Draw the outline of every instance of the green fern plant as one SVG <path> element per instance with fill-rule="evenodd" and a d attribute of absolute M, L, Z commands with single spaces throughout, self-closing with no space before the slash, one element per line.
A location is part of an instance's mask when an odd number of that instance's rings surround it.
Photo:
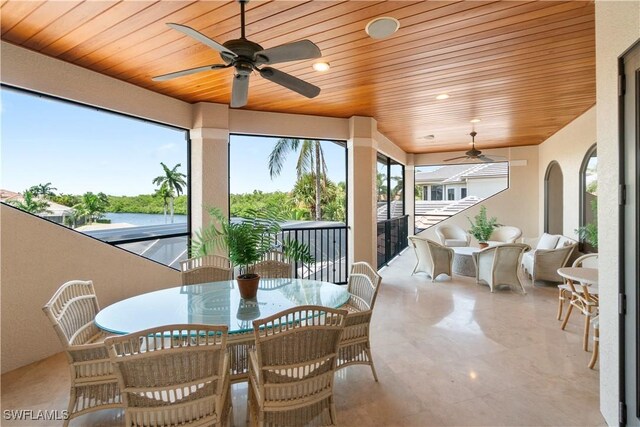
<path fill-rule="evenodd" d="M 579 236 L 580 240 L 582 240 L 586 242 L 593 247 L 597 248 L 598 244 L 598 237 L 597 214 L 597 199 L 591 200 L 591 209 L 593 213 L 594 222 L 590 223 L 580 227 L 573 231 Z"/>
<path fill-rule="evenodd" d="M 247 274 L 249 266 L 262 260 L 265 255 L 279 246 L 275 236 L 282 231 L 280 223 L 284 220 L 275 208 L 266 208 L 259 210 L 248 209 L 241 222 L 230 222 L 219 208 L 210 208 L 209 213 L 211 220 L 209 225 L 196 232 L 192 241 L 191 256 L 194 257 L 212 254 L 218 249 L 226 251 L 232 264 L 240 267 L 240 278 L 250 278 L 256 276 Z M 298 241 L 287 238 L 282 244 L 282 251 L 287 259 L 307 263 L 314 262 L 308 245 Z"/>
<path fill-rule="evenodd" d="M 487 218 L 486 207 L 482 205 L 478 214 L 474 216 L 474 222 L 468 216 L 467 218 L 472 227 L 467 231 L 480 242 L 486 242 L 490 237 L 495 228 L 499 225 L 496 217 Z"/>

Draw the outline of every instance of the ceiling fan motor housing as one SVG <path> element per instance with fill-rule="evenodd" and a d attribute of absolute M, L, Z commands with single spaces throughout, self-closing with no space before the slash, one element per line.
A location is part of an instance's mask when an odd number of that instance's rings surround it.
<path fill-rule="evenodd" d="M 248 62 L 254 62 L 255 53 L 263 50 L 262 46 L 254 42 L 242 38 L 226 41 L 228 42 L 223 43 L 223 46 L 232 51 L 238 56 L 235 58 L 229 55 L 224 52 L 221 52 L 221 56 L 225 62 L 230 63 L 235 59 L 242 59 Z"/>

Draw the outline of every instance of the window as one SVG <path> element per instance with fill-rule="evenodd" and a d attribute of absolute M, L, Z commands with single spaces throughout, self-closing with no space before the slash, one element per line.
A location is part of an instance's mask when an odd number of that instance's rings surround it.
<path fill-rule="evenodd" d="M 378 153 L 377 160 L 377 200 L 376 205 L 377 221 L 377 264 L 378 268 L 386 264 L 408 246 L 408 219 L 404 211 L 404 166 L 382 154 Z M 424 198 L 427 194 L 427 186 L 422 188 Z"/>
<path fill-rule="evenodd" d="M 508 162 L 497 162 L 493 163 L 475 163 L 416 166 L 415 171 L 415 181 L 416 189 L 423 188 L 422 200 L 420 196 L 420 191 L 416 191 L 414 210 L 415 228 L 416 233 L 436 224 L 508 188 L 509 172 Z M 458 200 L 464 198 L 464 203 Z M 425 196 L 429 194 L 429 201 Z"/>
<path fill-rule="evenodd" d="M 432 185 L 431 188 L 431 200 L 443 200 L 443 186 L 441 185 Z"/>
<path fill-rule="evenodd" d="M 339 141 L 315 140 L 231 134 L 229 149 L 229 211 L 233 221 L 240 221 L 248 210 L 259 210 L 265 207 L 276 208 L 287 221 L 282 227 L 282 234 L 275 238 L 292 238 L 309 245 L 315 263 L 307 265 L 300 263 L 294 267 L 298 277 L 329 281 L 336 283 L 347 283 L 347 248 L 346 217 L 347 209 L 346 176 L 346 143 Z"/>
<path fill-rule="evenodd" d="M 2 100 L 2 177 L 3 193 L 0 197 L 2 201 L 59 224 L 175 268 L 187 255 L 188 225 L 188 131 L 51 97 L 2 86 L 0 93 Z"/>
<path fill-rule="evenodd" d="M 597 190 L 598 186 L 597 173 L 597 148 L 595 143 L 587 152 L 581 166 L 580 173 L 580 221 L 579 234 L 580 240 L 583 246 L 582 250 L 585 252 L 597 252 Z"/>

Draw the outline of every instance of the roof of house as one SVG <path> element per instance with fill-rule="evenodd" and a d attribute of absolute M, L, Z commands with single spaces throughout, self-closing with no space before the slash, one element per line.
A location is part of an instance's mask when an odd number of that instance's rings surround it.
<path fill-rule="evenodd" d="M 485 178 L 499 176 L 506 176 L 508 173 L 508 162 L 498 162 L 496 163 L 464 164 L 448 165 L 444 165 L 435 170 L 424 172 L 416 172 L 415 177 L 415 182 L 419 183 L 444 182 L 449 183 L 462 182 L 468 179 Z"/>

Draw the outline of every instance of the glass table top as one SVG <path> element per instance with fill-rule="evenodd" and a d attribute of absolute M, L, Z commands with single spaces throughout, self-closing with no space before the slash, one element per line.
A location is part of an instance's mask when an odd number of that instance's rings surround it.
<path fill-rule="evenodd" d="M 305 305 L 317 305 L 333 308 L 337 308 L 348 301 L 349 295 L 345 287 L 326 282 L 302 279 L 269 279 L 261 278 L 256 299 L 246 300 L 241 299 L 235 280 L 181 286 L 138 295 L 113 304 L 101 310 L 95 318 L 96 325 L 103 330 L 117 334 L 124 334 L 168 324 L 203 324 L 228 325 L 230 334 L 253 331 L 252 321 L 258 318 L 264 318 L 293 307 Z"/>

